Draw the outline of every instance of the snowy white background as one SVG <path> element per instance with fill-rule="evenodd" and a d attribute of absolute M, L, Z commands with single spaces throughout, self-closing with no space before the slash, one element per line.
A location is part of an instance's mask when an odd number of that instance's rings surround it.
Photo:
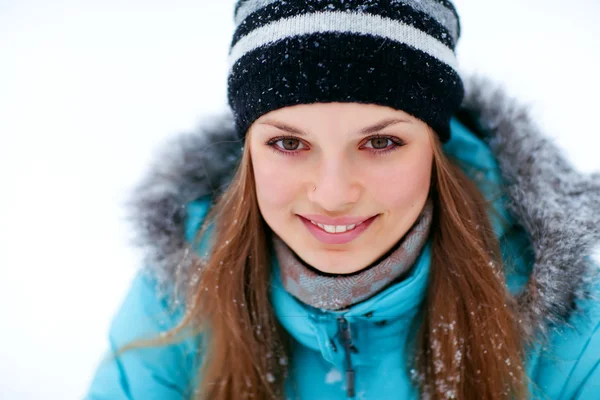
<path fill-rule="evenodd" d="M 0 399 L 75 399 L 82 398 L 105 346 L 108 326 L 127 289 L 141 257 L 128 243 L 129 234 L 121 206 L 126 194 L 145 170 L 157 145 L 165 138 L 194 128 L 202 117 L 225 107 L 226 57 L 233 29 L 233 0 L 97 0 L 0 0 L 0 269 Z M 531 105 L 540 123 L 565 151 L 569 159 L 583 171 L 600 170 L 598 114 L 600 87 L 600 2 L 596 0 L 507 0 L 503 1 L 455 0 L 464 26 L 457 54 L 464 70 L 484 73 L 505 84 L 512 93 Z"/>

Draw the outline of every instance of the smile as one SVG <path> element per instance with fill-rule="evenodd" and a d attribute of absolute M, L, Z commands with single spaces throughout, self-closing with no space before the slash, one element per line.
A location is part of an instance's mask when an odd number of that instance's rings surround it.
<path fill-rule="evenodd" d="M 368 229 L 371 224 L 375 221 L 379 214 L 355 224 L 345 225 L 327 225 L 318 223 L 300 216 L 299 217 L 309 232 L 318 240 L 327 244 L 343 244 L 351 242 L 357 238 Z"/>
<path fill-rule="evenodd" d="M 353 230 L 356 227 L 362 224 L 364 221 L 360 222 L 356 224 L 344 225 L 327 225 L 315 222 L 311 220 L 310 221 L 312 224 L 317 226 L 323 230 L 328 233 L 341 233 Z"/>

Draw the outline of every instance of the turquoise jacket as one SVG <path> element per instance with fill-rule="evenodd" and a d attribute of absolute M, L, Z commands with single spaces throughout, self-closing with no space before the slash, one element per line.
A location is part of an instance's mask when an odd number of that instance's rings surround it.
<path fill-rule="evenodd" d="M 481 88 L 488 83 L 475 82 L 467 96 L 464 110 L 453 118 L 451 126 L 452 139 L 443 147 L 446 153 L 462 161 L 463 169 L 472 177 L 508 224 L 490 215 L 507 267 L 508 289 L 518 297 L 528 290 L 527 282 L 535 275 L 548 296 L 532 306 L 531 329 L 547 332 L 548 344 L 539 343 L 527 350 L 526 368 L 532 399 L 600 399 L 600 287 L 590 256 L 586 252 L 600 235 L 597 217 L 600 191 L 598 181 L 574 171 L 555 149 L 523 115 L 521 108 L 510 109 L 510 101 L 499 91 L 496 96 L 483 94 Z M 411 382 L 405 359 L 405 344 L 413 332 L 409 329 L 425 296 L 430 266 L 430 244 L 428 242 L 408 276 L 400 282 L 347 310 L 338 312 L 315 309 L 295 299 L 283 288 L 276 257 L 272 259 L 272 301 L 277 318 L 295 339 L 286 396 L 291 399 L 418 399 L 418 392 Z M 174 279 L 173 265 L 166 260 L 190 242 L 212 204 L 213 194 L 207 194 L 206 186 L 198 187 L 184 196 L 178 188 L 176 194 L 156 195 L 160 179 L 171 179 L 171 188 L 197 184 L 198 178 L 187 157 L 186 164 L 172 165 L 170 171 L 194 175 L 179 179 L 167 174 L 152 174 L 139 188 L 134 206 L 138 220 L 146 230 L 140 233 L 151 247 L 145 264 L 133 281 L 131 288 L 113 320 L 109 333 L 110 354 L 118 347 L 137 338 L 150 337 L 174 326 L 180 316 L 165 294 Z M 120 359 L 100 362 L 86 398 L 90 400 L 113 399 L 184 399 L 189 395 L 187 388 L 198 369 L 193 360 L 197 350 L 196 338 L 190 338 L 180 344 L 125 353 Z M 210 183 L 211 190 L 215 192 L 215 183 L 226 186 L 229 169 L 218 162 L 224 159 L 235 162 L 235 152 L 231 148 L 209 160 L 216 166 L 211 176 L 222 176 L 219 181 Z M 217 141 L 225 137 L 222 133 L 207 131 L 196 144 L 194 136 L 185 136 L 184 143 L 192 154 L 206 145 L 206 140 Z M 181 223 L 165 222 L 168 199 L 173 205 L 184 204 Z M 588 230 L 569 222 L 574 216 L 564 208 L 577 205 L 576 214 L 586 216 Z M 575 180 L 595 197 L 583 200 L 581 190 L 575 194 L 566 190 Z M 508 195 L 498 198 L 484 181 L 507 186 Z M 197 250 L 199 257 L 210 252 L 205 239 Z M 567 235 L 584 235 L 585 240 L 569 241 Z M 148 217 L 150 208 L 160 206 L 162 218 L 157 212 Z M 351 382 L 347 370 L 355 372 Z M 196 165 L 207 166 L 205 158 Z M 548 199 L 548 193 L 555 193 L 557 197 Z M 559 158 L 548 161 L 549 155 Z"/>

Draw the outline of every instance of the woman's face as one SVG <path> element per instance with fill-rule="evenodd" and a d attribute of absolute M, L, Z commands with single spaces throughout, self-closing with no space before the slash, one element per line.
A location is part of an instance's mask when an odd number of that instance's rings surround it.
<path fill-rule="evenodd" d="M 275 110 L 261 116 L 249 129 L 248 136 L 259 208 L 267 224 L 301 259 L 318 270 L 329 273 L 345 274 L 361 270 L 375 261 L 393 247 L 407 232 L 416 220 L 426 202 L 430 187 L 433 155 L 428 126 L 422 121 L 402 111 L 373 104 L 349 103 L 318 103 L 296 105 Z M 323 224 L 323 228 L 313 224 L 310 220 Z"/>

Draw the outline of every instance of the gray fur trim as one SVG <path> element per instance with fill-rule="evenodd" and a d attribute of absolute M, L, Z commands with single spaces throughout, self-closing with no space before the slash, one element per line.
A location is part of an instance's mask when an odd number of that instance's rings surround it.
<path fill-rule="evenodd" d="M 509 209 L 528 233 L 535 253 L 535 262 L 530 280 L 525 290 L 517 298 L 522 317 L 522 323 L 529 335 L 536 333 L 545 334 L 549 326 L 564 323 L 575 309 L 573 302 L 587 298 L 589 283 L 596 279 L 597 269 L 588 258 L 594 245 L 600 240 L 600 174 L 588 175 L 578 172 L 564 157 L 559 149 L 549 138 L 542 135 L 539 129 L 531 120 L 527 109 L 508 97 L 505 91 L 491 84 L 485 78 L 473 78 L 468 81 L 467 95 L 462 106 L 472 112 L 482 128 L 487 142 L 498 160 L 509 198 Z"/>
<path fill-rule="evenodd" d="M 190 268 L 194 256 L 185 240 L 185 224 L 186 214 L 185 205 L 190 201 L 209 194 L 214 198 L 223 192 L 237 168 L 243 144 L 236 135 L 233 118 L 229 112 L 205 118 L 196 132 L 181 134 L 170 139 L 160 147 L 147 174 L 134 189 L 124 205 L 127 211 L 126 218 L 133 227 L 132 245 L 142 247 L 144 257 L 143 270 L 157 281 L 157 292 L 160 297 L 166 297 L 170 306 L 176 308 L 181 299 L 179 295 L 184 289 L 181 284 L 192 280 Z"/>
<path fill-rule="evenodd" d="M 577 310 L 577 302 L 590 297 L 589 284 L 598 278 L 589 258 L 592 247 L 600 241 L 600 174 L 584 174 L 574 169 L 548 137 L 543 136 L 536 124 L 531 120 L 527 109 L 508 96 L 502 88 L 483 78 L 470 77 L 464 80 L 466 91 L 463 108 L 476 122 L 480 131 L 497 158 L 507 187 L 510 210 L 529 235 L 535 252 L 535 261 L 531 278 L 525 290 L 516 298 L 522 313 L 522 323 L 527 334 L 545 334 L 552 325 L 563 323 Z M 210 193 L 214 198 L 225 189 L 237 167 L 243 144 L 237 140 L 232 114 L 228 110 L 222 114 L 207 118 L 197 132 L 177 136 L 165 144 L 145 178 L 133 191 L 127 205 L 128 215 L 134 227 L 134 243 L 144 249 L 146 270 L 158 281 L 159 291 L 165 294 L 175 282 L 188 281 L 190 257 L 184 238 L 185 203 Z"/>

